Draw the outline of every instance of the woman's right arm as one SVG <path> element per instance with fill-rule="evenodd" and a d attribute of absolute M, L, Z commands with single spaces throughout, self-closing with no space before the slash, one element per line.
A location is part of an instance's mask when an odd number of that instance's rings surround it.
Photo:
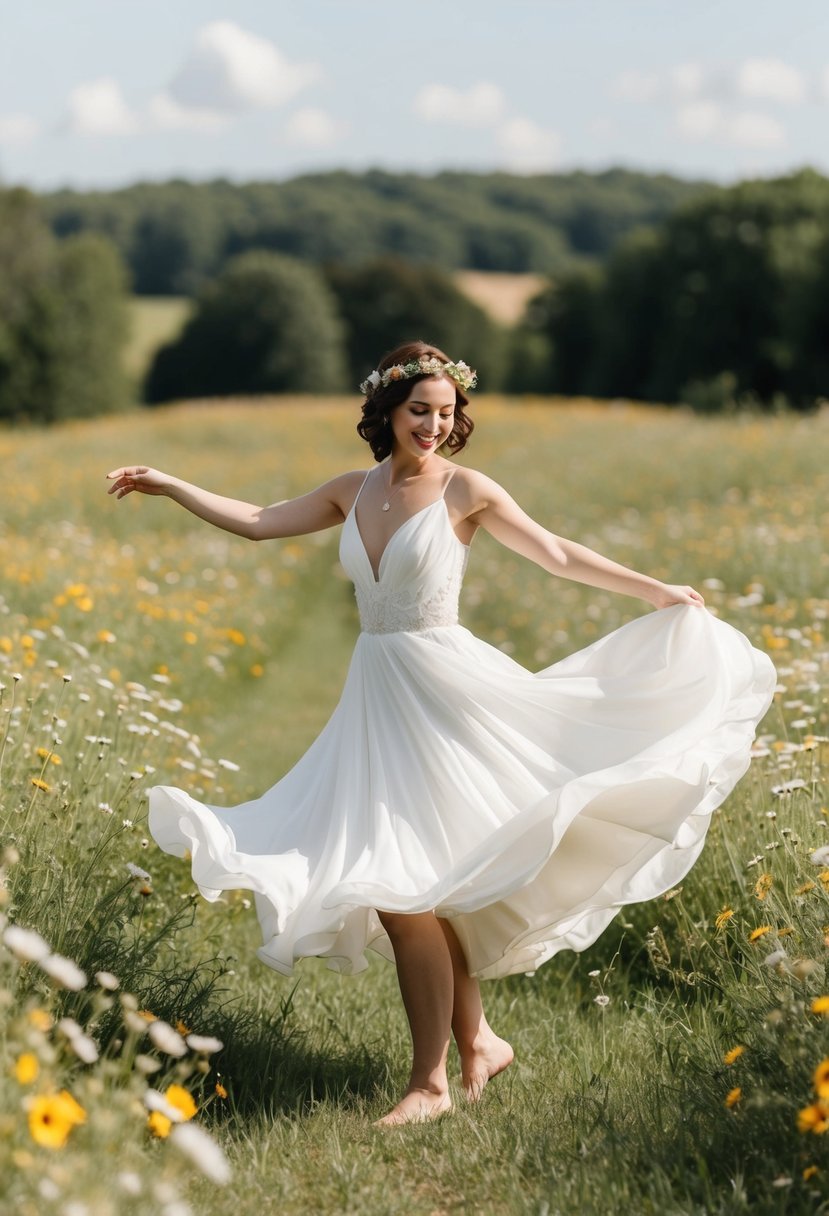
<path fill-rule="evenodd" d="M 253 540 L 259 540 L 300 535 L 325 529 L 342 523 L 364 475 L 358 472 L 346 473 L 302 496 L 265 507 L 219 495 L 147 466 L 128 466 L 111 471 L 106 477 L 114 483 L 108 489 L 109 494 L 115 493 L 119 499 L 133 492 L 166 496 L 207 522 L 232 533 Z"/>

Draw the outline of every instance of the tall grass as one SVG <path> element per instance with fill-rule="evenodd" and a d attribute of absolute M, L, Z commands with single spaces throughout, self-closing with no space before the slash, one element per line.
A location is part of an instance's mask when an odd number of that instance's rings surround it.
<path fill-rule="evenodd" d="M 534 515 L 555 529 L 665 578 L 700 585 L 711 607 L 773 653 L 781 687 L 758 740 L 753 768 L 713 821 L 703 858 L 675 892 L 625 911 L 588 952 L 560 954 L 536 974 L 486 985 L 491 1021 L 516 1047 L 517 1065 L 490 1086 L 482 1103 L 432 1125 L 382 1134 L 370 1126 L 405 1083 L 408 1038 L 392 968 L 378 959 L 362 977 L 340 978 L 309 960 L 287 981 L 258 963 L 256 917 L 243 891 L 209 904 L 195 895 L 186 864 L 160 853 L 147 837 L 144 789 L 158 780 L 178 784 L 211 802 L 239 802 L 265 790 L 311 741 L 334 706 L 356 628 L 352 593 L 338 568 L 333 534 L 258 546 L 218 533 L 163 500 L 106 498 L 103 474 L 116 464 L 144 460 L 224 493 L 273 502 L 367 459 L 345 403 L 302 401 L 192 406 L 1 436 L 7 499 L 0 531 L 4 594 L 0 609 L 0 910 L 8 923 L 38 930 L 52 951 L 81 966 L 88 982 L 74 989 L 0 945 L 0 1001 L 5 1012 L 0 1080 L 0 1186 L 9 1212 L 66 1214 L 261 1212 L 382 1213 L 761 1213 L 827 1211 L 826 1151 L 814 1072 L 829 1053 L 826 1015 L 829 867 L 811 855 L 828 841 L 826 576 L 821 503 L 826 501 L 825 420 L 700 419 L 656 410 L 480 401 L 470 460 L 502 481 Z M 551 579 L 482 537 L 476 539 L 463 598 L 466 624 L 531 667 L 544 666 L 644 610 L 645 605 Z M 187 1089 L 199 1109 L 192 1119 L 224 1150 L 233 1176 L 224 1187 L 208 1156 L 188 1157 L 176 1135 L 154 1136 L 147 1125 L 146 1090 Z M 37 1142 L 26 1106 L 66 1089 L 85 1113 L 59 1149 Z M 171 1053 L 149 1036 L 155 1023 L 220 1039 L 221 1050 Z"/>

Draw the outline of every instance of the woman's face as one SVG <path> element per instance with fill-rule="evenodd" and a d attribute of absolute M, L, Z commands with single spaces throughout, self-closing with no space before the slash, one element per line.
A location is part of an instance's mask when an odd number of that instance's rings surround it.
<path fill-rule="evenodd" d="M 451 434 L 454 424 L 455 402 L 456 392 L 454 382 L 445 376 L 431 376 L 417 382 L 413 387 L 409 397 L 392 411 L 390 418 L 394 440 L 393 451 L 400 451 L 422 458 L 437 450 Z"/>

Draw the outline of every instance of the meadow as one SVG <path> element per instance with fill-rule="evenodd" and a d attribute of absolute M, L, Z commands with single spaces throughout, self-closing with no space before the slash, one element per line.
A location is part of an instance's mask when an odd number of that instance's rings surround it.
<path fill-rule="evenodd" d="M 0 431 L 5 500 L 0 525 L 0 1005 L 0 1208 L 18 1216 L 217 1216 L 231 1205 L 240 1216 L 282 1212 L 392 1216 L 758 1213 L 829 1212 L 829 788 L 829 674 L 826 524 L 828 416 L 699 418 L 688 413 L 616 403 L 479 400 L 473 406 L 478 429 L 462 459 L 493 475 L 548 527 L 670 581 L 695 583 L 711 608 L 772 655 L 780 678 L 774 704 L 760 728 L 750 771 L 716 815 L 701 859 L 682 884 L 654 902 L 627 908 L 587 952 L 558 954 L 537 973 L 485 985 L 490 1021 L 516 1048 L 516 1063 L 471 1107 L 458 1095 L 454 1113 L 432 1125 L 382 1131 L 371 1126 L 406 1082 L 408 1036 L 392 967 L 378 958 L 364 975 L 344 978 L 307 959 L 287 980 L 257 961 L 258 925 L 246 891 L 209 903 L 198 897 L 185 863 L 161 853 L 147 836 L 145 789 L 155 783 L 178 784 L 211 804 L 236 804 L 264 792 L 310 744 L 335 705 L 358 626 L 351 588 L 337 563 L 337 532 L 257 545 L 210 528 L 163 498 L 107 497 L 105 472 L 123 463 L 147 462 L 221 493 L 267 503 L 298 493 L 346 467 L 368 467 L 353 399 L 200 402 L 35 430 Z M 649 609 L 645 604 L 553 579 L 479 535 L 474 543 L 462 601 L 464 624 L 529 667 L 541 668 Z"/>

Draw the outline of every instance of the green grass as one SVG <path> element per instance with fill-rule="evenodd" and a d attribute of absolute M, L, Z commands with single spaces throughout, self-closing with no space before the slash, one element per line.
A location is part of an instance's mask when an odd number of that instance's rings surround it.
<path fill-rule="evenodd" d="M 177 336 L 188 318 L 192 307 L 191 301 L 184 297 L 162 297 L 132 296 L 129 302 L 130 332 L 123 356 L 125 369 L 131 381 L 138 385 L 143 381 L 153 357 L 159 348 Z"/>
<path fill-rule="evenodd" d="M 813 1100 L 813 1070 L 829 1052 L 829 1023 L 810 1004 L 827 991 L 828 875 L 808 857 L 827 838 L 827 648 L 825 419 L 704 419 L 658 410 L 480 400 L 468 459 L 500 480 L 543 523 L 669 580 L 697 583 L 715 610 L 773 653 L 782 688 L 761 730 L 761 755 L 715 819 L 700 863 L 670 896 L 628 909 L 585 954 L 560 954 L 536 974 L 485 985 L 490 1021 L 516 1046 L 516 1066 L 490 1086 L 482 1103 L 433 1125 L 380 1134 L 370 1124 L 398 1095 L 408 1067 L 408 1038 L 392 967 L 377 959 L 365 975 L 345 979 L 308 960 L 289 981 L 257 962 L 258 922 L 243 892 L 211 904 L 194 897 L 188 868 L 147 841 L 145 787 L 160 781 L 181 785 L 208 801 L 237 803 L 266 790 L 309 744 L 334 708 L 357 628 L 353 596 L 337 567 L 335 534 L 257 546 L 211 529 L 165 500 L 106 498 L 106 469 L 142 460 L 226 494 L 275 502 L 347 467 L 367 467 L 351 403 L 301 400 L 166 408 L 42 431 L 0 432 L 7 486 L 0 541 L 4 596 L 0 609 L 0 812 L 4 915 L 39 932 L 87 972 L 114 971 L 131 1001 L 95 987 L 69 993 L 0 947 L 0 1177 L 7 1210 L 38 1216 L 81 1200 L 92 1214 L 164 1212 L 178 1194 L 201 1216 L 217 1212 L 400 1213 L 791 1213 L 829 1211 L 825 1136 L 797 1131 L 797 1113 Z M 462 603 L 465 624 L 530 667 L 542 667 L 647 609 L 642 603 L 554 580 L 480 536 L 474 545 Z M 208 1180 L 167 1141 L 148 1136 L 142 1094 L 174 1082 L 188 1087 L 200 1108 L 195 1120 L 223 1146 L 234 1172 L 229 1192 Z M 130 1004 L 225 1042 L 206 1071 L 153 1049 Z M 87 1113 L 60 1150 L 35 1144 L 26 1123 L 26 1098 L 65 1086 Z M 72 1016 L 97 1042 L 101 1059 L 84 1065 L 59 1029 L 34 1026 L 31 1009 Z M 24 1052 L 39 1057 L 40 1077 L 23 1085 L 12 1070 Z M 129 861 L 151 872 L 151 895 L 126 870 Z M 790 967 L 765 967 L 763 958 L 785 947 Z M 771 788 L 796 777 L 805 787 L 777 796 Z M 136 1174 L 141 1194 L 124 1191 L 123 1171 Z M 148 1079 L 140 1067 L 148 1055 L 162 1064 Z M 746 1050 L 730 1065 L 722 1057 L 737 1044 Z"/>

